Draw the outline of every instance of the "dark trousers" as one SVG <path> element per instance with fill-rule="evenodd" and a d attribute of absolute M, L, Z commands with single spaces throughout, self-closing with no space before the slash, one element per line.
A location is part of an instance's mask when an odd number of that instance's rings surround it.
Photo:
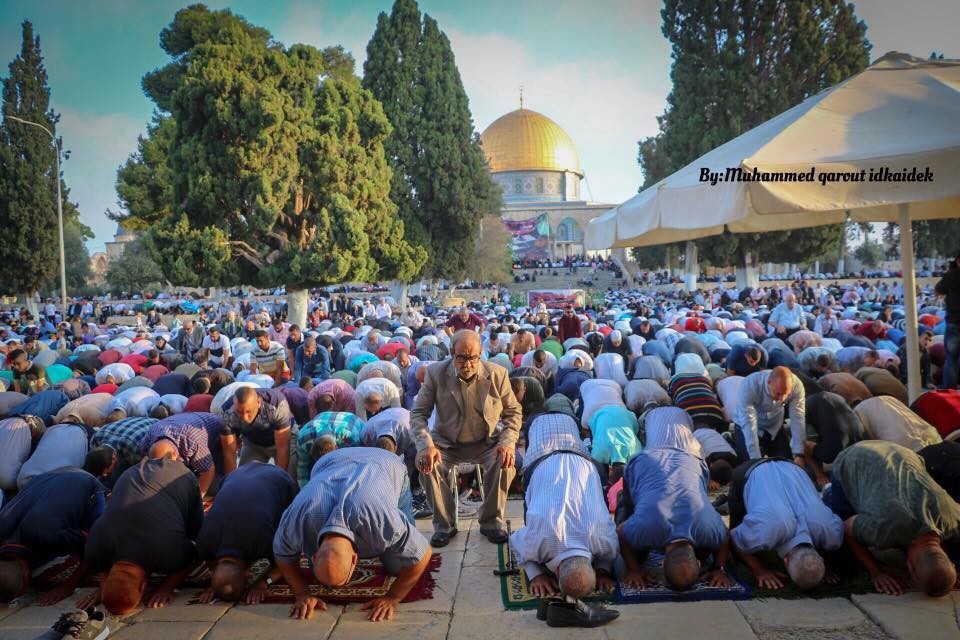
<path fill-rule="evenodd" d="M 788 428 L 782 427 L 775 436 L 771 437 L 769 433 L 763 430 L 759 431 L 759 446 L 761 454 L 768 457 L 782 457 L 788 459 L 793 459 L 790 447 L 790 436 Z M 733 447 L 740 461 L 745 462 L 751 459 L 748 452 L 742 428 L 736 424 L 733 439 Z"/>
<path fill-rule="evenodd" d="M 942 384 L 941 389 L 955 389 L 957 386 L 958 374 L 958 367 L 960 367 L 960 324 L 949 322 L 946 324 L 944 337 L 945 355 Z"/>

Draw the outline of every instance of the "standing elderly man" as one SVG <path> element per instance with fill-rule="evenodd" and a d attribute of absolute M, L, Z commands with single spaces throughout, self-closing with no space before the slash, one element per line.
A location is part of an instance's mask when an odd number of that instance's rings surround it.
<path fill-rule="evenodd" d="M 734 435 L 734 447 L 740 460 L 744 461 L 765 456 L 793 458 L 798 465 L 805 467 L 806 428 L 805 423 L 805 392 L 802 382 L 787 367 L 777 367 L 772 370 L 753 373 L 744 380 L 740 387 L 738 400 L 734 413 L 735 430 Z M 783 429 L 787 407 L 789 409 L 790 431 L 789 436 Z"/>
<path fill-rule="evenodd" d="M 522 418 L 520 405 L 514 395 L 504 368 L 480 361 L 482 347 L 479 335 L 471 329 L 455 333 L 452 340 L 452 359 L 430 365 L 411 413 L 411 426 L 414 432 L 418 450 L 417 465 L 422 474 L 421 482 L 433 512 L 434 534 L 430 543 L 436 547 L 446 546 L 457 531 L 454 525 L 456 513 L 453 491 L 448 479 L 451 468 L 461 463 L 480 463 L 484 468 L 486 492 L 479 514 L 480 531 L 493 543 L 504 543 L 508 537 L 504 529 L 504 513 L 508 489 L 514 477 L 515 448 Z M 433 431 L 429 430 L 427 421 L 435 410 L 436 418 Z M 502 430 L 497 434 L 497 424 L 502 422 Z"/>
<path fill-rule="evenodd" d="M 785 340 L 789 336 L 806 327 L 806 321 L 803 309 L 797 304 L 796 295 L 792 293 L 788 293 L 783 302 L 776 306 L 771 313 L 768 319 L 768 323 L 769 327 L 775 336 Z"/>

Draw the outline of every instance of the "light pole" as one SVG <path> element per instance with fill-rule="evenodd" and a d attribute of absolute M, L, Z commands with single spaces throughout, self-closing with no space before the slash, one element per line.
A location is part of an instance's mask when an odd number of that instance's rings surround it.
<path fill-rule="evenodd" d="M 61 190 L 60 161 L 60 146 L 54 134 L 46 127 L 38 123 L 22 119 L 8 114 L 5 118 L 25 124 L 35 126 L 41 129 L 50 136 L 56 152 L 56 176 L 57 198 L 57 207 L 59 239 L 60 273 L 62 316 L 63 320 L 67 321 L 67 302 L 65 268 L 65 259 L 62 202 Z"/>

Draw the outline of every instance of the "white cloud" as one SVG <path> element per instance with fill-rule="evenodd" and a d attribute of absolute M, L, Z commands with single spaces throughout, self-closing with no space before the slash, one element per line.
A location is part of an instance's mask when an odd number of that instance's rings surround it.
<path fill-rule="evenodd" d="M 587 57 L 572 63 L 544 63 L 533 56 L 522 43 L 499 34 L 472 35 L 455 28 L 447 28 L 446 32 L 451 41 L 477 127 L 480 132 L 495 119 L 519 106 L 519 85 L 524 85 L 525 106 L 552 118 L 570 135 L 578 149 L 594 200 L 617 203 L 633 195 L 643 180 L 637 161 L 637 140 L 657 133 L 656 116 L 662 114 L 669 85 L 667 77 L 651 78 L 646 84 L 629 60 L 609 62 Z"/>
<path fill-rule="evenodd" d="M 116 170 L 136 148 L 137 138 L 146 128 L 146 123 L 138 121 L 130 115 L 118 113 L 94 115 L 55 105 L 62 115 L 57 131 L 63 139 L 64 148 L 70 151 L 70 158 L 63 165 L 65 181 L 71 190 L 71 200 L 78 203 L 81 220 L 95 232 L 95 238 L 87 243 L 91 253 L 102 249 L 105 242 L 111 240 L 116 227 L 105 215 L 106 208 L 116 209 L 116 194 L 115 190 Z"/>

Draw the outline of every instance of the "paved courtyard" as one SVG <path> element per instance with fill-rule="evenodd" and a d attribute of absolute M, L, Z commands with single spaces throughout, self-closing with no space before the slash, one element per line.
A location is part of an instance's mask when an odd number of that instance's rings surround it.
<path fill-rule="evenodd" d="M 461 520 L 461 533 L 442 551 L 443 561 L 433 599 L 402 605 L 392 622 L 370 623 L 357 605 L 333 606 L 305 622 L 288 618 L 289 605 L 186 605 L 197 589 L 183 589 L 172 605 L 156 610 L 142 610 L 123 618 L 110 618 L 111 637 L 120 640 L 263 640 L 271 638 L 323 640 L 358 640 L 388 636 L 393 640 L 488 640 L 492 638 L 511 638 L 563 640 L 623 640 L 677 638 L 744 640 L 804 639 L 853 640 L 897 638 L 912 640 L 960 638 L 960 592 L 953 592 L 950 597 L 932 600 L 914 592 L 897 598 L 875 594 L 823 600 L 781 600 L 620 605 L 621 617 L 603 629 L 552 629 L 536 619 L 534 611 L 504 611 L 501 601 L 498 578 L 491 574 L 497 563 L 496 548 L 480 535 L 475 519 Z M 44 631 L 77 598 L 71 598 L 54 607 L 31 606 L 26 602 L 0 607 L 0 640 L 30 640 Z M 510 500 L 507 511 L 515 526 L 522 522 L 522 502 Z M 424 532 L 430 531 L 429 521 L 417 521 Z"/>

